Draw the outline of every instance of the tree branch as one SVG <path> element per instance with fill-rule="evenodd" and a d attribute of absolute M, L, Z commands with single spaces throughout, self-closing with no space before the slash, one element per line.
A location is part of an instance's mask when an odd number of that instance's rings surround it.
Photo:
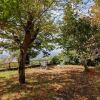
<path fill-rule="evenodd" d="M 18 35 L 17 37 L 12 31 L 13 40 L 18 44 L 19 47 L 21 44 L 21 42 L 19 38 L 18 39 Z"/>
<path fill-rule="evenodd" d="M 24 28 L 26 34 L 29 33 L 32 27 L 33 23 L 32 24 L 33 18 L 32 13 L 30 11 L 28 15 L 29 17 L 25 27 Z"/>
<path fill-rule="evenodd" d="M 50 5 L 46 8 L 43 9 L 45 10 L 41 11 L 43 12 L 38 15 L 39 17 L 37 19 L 33 20 L 32 24 L 33 22 L 34 24 L 37 20 L 41 20 L 42 17 L 45 12 L 48 11 L 48 10 L 52 5 L 55 1 L 56 0 L 53 0 Z"/>

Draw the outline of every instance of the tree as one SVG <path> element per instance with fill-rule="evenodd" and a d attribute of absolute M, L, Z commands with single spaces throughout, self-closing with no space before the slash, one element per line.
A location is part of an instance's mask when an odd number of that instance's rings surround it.
<path fill-rule="evenodd" d="M 88 71 L 87 63 L 87 59 L 91 59 L 91 56 L 93 52 L 92 51 L 94 47 L 93 42 L 94 42 L 94 38 L 93 38 L 95 34 L 96 30 L 96 27 L 92 26 L 91 27 L 91 23 L 89 19 L 87 18 L 82 18 L 84 19 L 79 19 L 77 23 L 76 33 L 74 35 L 76 41 L 75 45 L 76 47 L 75 48 L 80 56 L 81 59 L 85 68 L 85 71 Z M 92 42 L 91 40 L 92 38 Z"/>
<path fill-rule="evenodd" d="M 54 31 L 51 25 L 49 24 L 53 23 L 53 19 L 52 21 L 50 17 L 50 9 L 54 4 L 55 3 L 54 0 L 34 0 L 34 3 L 33 0 L 1 0 L 0 3 L 0 37 L 4 38 L 2 39 L 7 39 L 6 42 L 2 42 L 2 45 L 7 44 L 7 42 L 11 44 L 6 46 L 18 49 L 20 50 L 19 69 L 19 82 L 22 84 L 26 83 L 25 82 L 25 65 L 27 52 L 29 48 L 30 45 L 35 42 L 35 41 L 41 34 L 45 33 L 44 36 L 51 28 Z"/>
<path fill-rule="evenodd" d="M 94 38 L 95 34 L 98 30 L 97 26 L 91 24 L 91 22 L 90 18 L 86 17 L 82 18 L 77 17 L 71 5 L 70 5 L 66 7 L 65 10 L 63 22 L 63 24 L 61 28 L 63 41 L 62 40 L 62 44 L 64 44 L 63 49 L 64 47 L 65 52 L 67 51 L 68 54 L 68 51 L 72 50 L 76 50 L 77 54 L 80 55 L 80 58 L 82 61 L 86 71 L 88 70 L 87 63 L 86 64 L 87 59 L 91 57 L 91 54 L 93 49 L 95 45 L 92 44 L 97 42 L 95 40 Z"/>

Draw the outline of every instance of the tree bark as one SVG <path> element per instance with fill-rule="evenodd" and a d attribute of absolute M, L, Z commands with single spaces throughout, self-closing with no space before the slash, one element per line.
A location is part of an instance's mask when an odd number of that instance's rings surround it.
<path fill-rule="evenodd" d="M 33 37 L 31 33 L 30 33 L 32 26 L 33 22 L 32 24 L 32 17 L 30 14 L 29 19 L 27 22 L 26 26 L 24 30 L 25 30 L 25 34 L 23 42 L 21 46 L 20 47 L 20 53 L 19 66 L 19 82 L 20 84 L 24 84 L 25 82 L 25 67 L 26 61 L 27 51 L 29 47 L 29 46 L 36 38 L 39 32 L 39 30 L 37 27 L 36 32 L 35 30 Z"/>
<path fill-rule="evenodd" d="M 26 51 L 22 49 L 20 51 L 19 64 L 19 82 L 20 84 L 24 84 L 25 82 L 25 67 L 26 55 Z"/>
<path fill-rule="evenodd" d="M 89 70 L 87 63 L 87 61 L 85 60 L 83 61 L 84 71 L 86 72 L 90 71 Z"/>
<path fill-rule="evenodd" d="M 26 55 L 26 60 L 25 64 L 28 65 L 30 64 L 30 57 L 28 53 Z"/>
<path fill-rule="evenodd" d="M 87 72 L 89 71 L 89 69 L 87 65 L 84 65 L 84 69 L 85 67 L 84 71 Z"/>

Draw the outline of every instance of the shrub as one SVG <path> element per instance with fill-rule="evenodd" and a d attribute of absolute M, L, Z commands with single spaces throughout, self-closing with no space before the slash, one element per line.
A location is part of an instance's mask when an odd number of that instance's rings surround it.
<path fill-rule="evenodd" d="M 95 61 L 91 60 L 92 59 L 87 59 L 87 66 L 95 66 L 96 65 Z"/>
<path fill-rule="evenodd" d="M 60 60 L 58 56 L 54 56 L 51 60 L 51 64 L 60 64 Z"/>
<path fill-rule="evenodd" d="M 71 64 L 76 65 L 80 64 L 80 61 L 78 57 L 74 57 L 70 56 L 71 57 L 68 57 L 66 61 L 65 60 L 64 64 Z"/>

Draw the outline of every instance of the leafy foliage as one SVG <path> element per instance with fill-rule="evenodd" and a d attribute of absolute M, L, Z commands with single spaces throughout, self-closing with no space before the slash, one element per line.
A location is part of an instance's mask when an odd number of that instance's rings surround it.
<path fill-rule="evenodd" d="M 73 8 L 70 6 L 66 6 L 69 8 L 65 9 L 65 13 L 63 14 L 65 14 L 62 27 L 61 28 L 62 34 L 62 38 L 63 42 L 62 40 L 64 51 L 65 49 L 65 55 L 68 55 L 68 52 L 71 50 L 76 50 L 77 52 L 77 54 L 79 54 L 81 59 L 85 59 L 85 60 L 91 57 L 91 53 L 93 53 L 93 49 L 94 49 L 96 45 L 96 41 L 95 41 L 97 38 L 95 36 L 98 31 L 98 27 L 94 25 L 91 24 L 91 22 L 90 18 L 86 17 L 82 18 L 78 18 L 75 16 Z M 98 41 L 97 44 L 99 44 Z"/>
<path fill-rule="evenodd" d="M 60 60 L 58 56 L 54 56 L 51 60 L 51 64 L 60 64 Z"/>

